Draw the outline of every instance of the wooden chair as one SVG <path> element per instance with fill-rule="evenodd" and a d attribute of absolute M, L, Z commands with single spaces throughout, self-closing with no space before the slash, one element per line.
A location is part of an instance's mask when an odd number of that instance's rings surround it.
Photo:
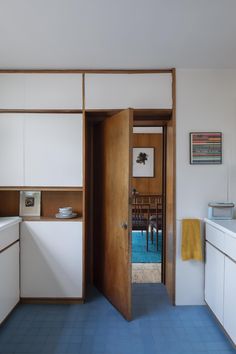
<path fill-rule="evenodd" d="M 149 223 L 151 231 L 151 240 L 153 244 L 153 238 L 154 240 L 153 234 L 154 228 L 156 231 L 156 249 L 158 252 L 158 231 L 163 229 L 163 212 L 162 203 L 162 199 L 161 199 L 157 202 L 156 207 L 156 213 L 150 216 Z"/>
<path fill-rule="evenodd" d="M 137 231 L 145 231 L 146 233 L 146 249 L 148 252 L 148 237 L 150 214 L 150 204 L 138 203 L 134 203 L 132 206 L 132 230 Z"/>

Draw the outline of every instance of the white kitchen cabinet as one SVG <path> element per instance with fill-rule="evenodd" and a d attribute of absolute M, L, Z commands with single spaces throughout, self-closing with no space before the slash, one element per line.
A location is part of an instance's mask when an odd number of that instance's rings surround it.
<path fill-rule="evenodd" d="M 235 345 L 236 343 L 236 309 L 235 305 L 236 293 L 236 220 L 212 220 L 206 219 L 206 254 L 205 277 L 205 296 L 206 302 L 219 320 Z"/>
<path fill-rule="evenodd" d="M 236 296 L 236 265 L 235 261 L 232 260 L 226 256 L 225 259 L 225 279 L 224 302 L 224 325 L 225 329 L 233 341 L 235 344 L 236 342 L 236 308 L 235 304 Z"/>
<path fill-rule="evenodd" d="M 3 321 L 19 301 L 19 241 L 1 253 L 0 254 L 0 323 Z"/>
<path fill-rule="evenodd" d="M 83 147 L 82 138 L 83 131 L 82 126 L 82 114 L 69 115 L 63 114 L 58 115 L 52 114 L 35 114 L 25 118 L 25 186 L 82 186 Z"/>
<path fill-rule="evenodd" d="M 27 74 L 25 76 L 26 84 L 25 82 L 26 92 L 25 94 L 26 106 L 27 109 L 82 109 L 82 74 Z"/>
<path fill-rule="evenodd" d="M 207 303 L 214 313 L 220 322 L 223 324 L 223 313 L 224 291 L 224 255 L 218 250 L 206 241 L 206 253 L 205 276 L 205 299 Z"/>
<path fill-rule="evenodd" d="M 83 247 L 82 222 L 74 221 L 39 221 L 30 221 L 21 223 L 20 239 L 21 245 L 21 297 L 26 298 L 82 298 L 83 274 Z"/>
<path fill-rule="evenodd" d="M 0 109 L 82 109 L 82 103 L 83 99 L 82 90 L 82 74 L 4 74 L 0 74 Z"/>
<path fill-rule="evenodd" d="M 25 75 L 23 74 L 18 74 L 14 75 L 10 74 L 0 74 L 0 109 L 25 109 Z"/>
<path fill-rule="evenodd" d="M 122 109 L 129 108 L 157 109 L 172 108 L 172 77 L 171 73 L 161 73 L 157 74 L 151 73 L 153 74 L 85 74 L 85 105 L 86 109 Z"/>
<path fill-rule="evenodd" d="M 22 114 L 17 115 L 9 114 L 0 114 L 0 164 L 1 168 L 0 179 L 0 186 L 20 186 L 24 185 L 24 176 L 23 161 L 24 149 L 23 142 L 24 138 L 23 134 L 24 126 L 24 118 Z"/>
<path fill-rule="evenodd" d="M 17 217 L 13 217 L 11 218 L 0 218 L 0 323 L 4 320 L 11 311 L 19 301 L 19 223 L 21 219 Z"/>
<path fill-rule="evenodd" d="M 224 251 L 225 247 L 225 233 L 212 226 L 213 225 L 206 224 L 206 240 L 219 249 L 223 251 Z"/>

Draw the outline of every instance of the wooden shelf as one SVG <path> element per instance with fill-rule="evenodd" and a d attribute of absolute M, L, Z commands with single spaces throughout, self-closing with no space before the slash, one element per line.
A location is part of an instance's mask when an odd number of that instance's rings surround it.
<path fill-rule="evenodd" d="M 27 216 L 23 216 L 22 219 L 24 221 L 57 221 L 59 222 L 64 221 L 68 222 L 67 221 L 77 222 L 76 221 L 82 222 L 83 221 L 83 217 L 81 216 L 79 216 L 75 218 L 65 219 L 61 219 L 57 218 L 54 216 L 31 216 L 25 217 Z"/>
<path fill-rule="evenodd" d="M 84 188 L 80 186 L 81 187 L 49 187 L 31 186 L 23 186 L 25 187 L 19 186 L 13 186 L 15 187 L 9 186 L 5 186 L 7 187 L 0 187 L 0 191 L 83 191 Z"/>

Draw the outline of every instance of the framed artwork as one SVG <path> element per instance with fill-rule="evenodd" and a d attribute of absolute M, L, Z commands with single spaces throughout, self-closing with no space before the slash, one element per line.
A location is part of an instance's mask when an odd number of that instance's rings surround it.
<path fill-rule="evenodd" d="M 20 211 L 19 215 L 22 216 L 40 216 L 41 210 L 41 192 L 39 191 L 20 191 Z"/>
<path fill-rule="evenodd" d="M 222 164 L 222 132 L 190 132 L 190 164 L 201 165 L 209 165 Z"/>
<path fill-rule="evenodd" d="M 154 177 L 155 166 L 154 165 L 154 148 L 152 147 L 136 147 L 138 148 L 133 148 L 133 177 Z"/>

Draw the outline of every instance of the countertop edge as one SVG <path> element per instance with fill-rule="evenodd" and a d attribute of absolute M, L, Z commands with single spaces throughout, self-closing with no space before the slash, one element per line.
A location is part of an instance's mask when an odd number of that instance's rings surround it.
<path fill-rule="evenodd" d="M 226 233 L 231 236 L 235 238 L 236 238 L 236 232 L 232 231 L 231 229 L 221 225 L 217 222 L 218 220 L 213 220 L 206 218 L 204 218 L 204 222 L 205 222 L 213 226 L 223 232 Z M 228 220 L 229 222 L 233 220 L 235 221 L 236 224 L 236 219 L 232 219 L 232 220 Z M 224 220 L 219 220 L 219 221 L 223 221 Z"/>
<path fill-rule="evenodd" d="M 5 230 L 7 228 L 17 224 L 21 222 L 22 222 L 22 218 L 20 217 L 5 217 L 3 218 L 7 220 L 5 224 L 1 226 L 0 227 L 0 231 Z M 0 220 L 1 222 L 1 217 Z"/>

